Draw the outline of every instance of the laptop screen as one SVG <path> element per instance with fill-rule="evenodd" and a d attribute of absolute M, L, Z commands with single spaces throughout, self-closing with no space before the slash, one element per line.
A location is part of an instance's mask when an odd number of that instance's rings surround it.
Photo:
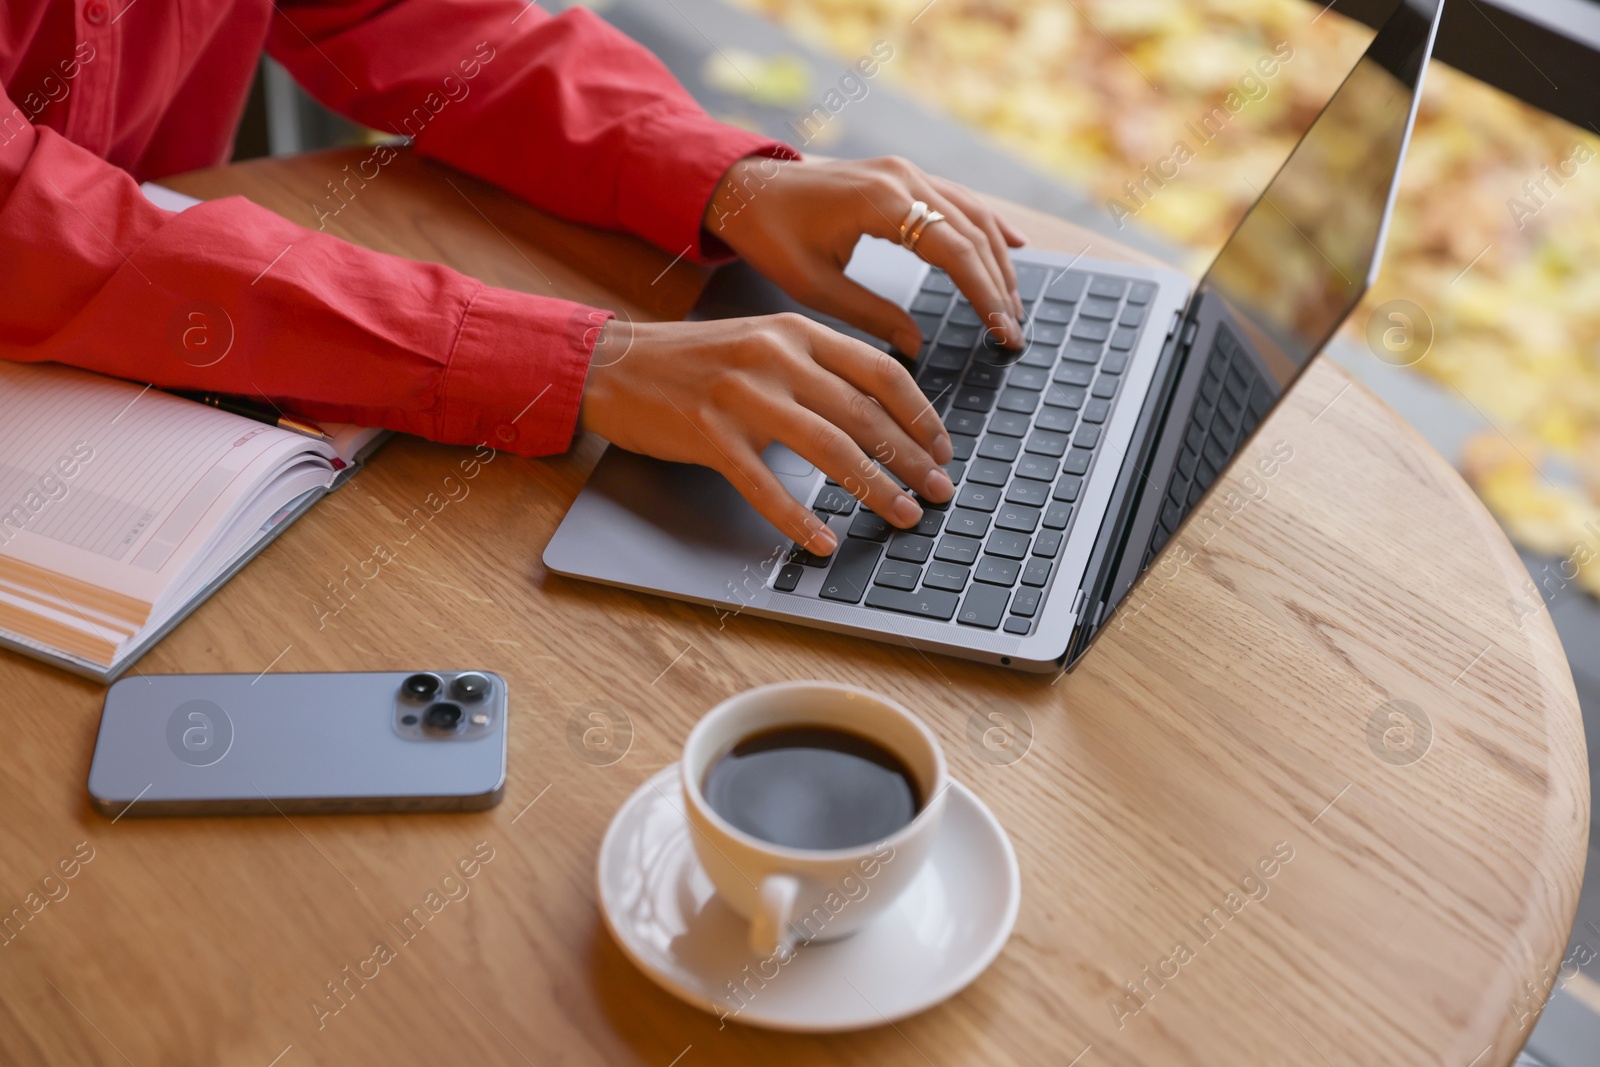
<path fill-rule="evenodd" d="M 1403 0 L 1271 181 L 1265 185 L 1200 282 L 1196 297 L 1215 296 L 1227 307 L 1246 344 L 1277 381 L 1279 394 L 1316 354 L 1357 304 L 1376 274 L 1411 122 L 1442 0 Z"/>

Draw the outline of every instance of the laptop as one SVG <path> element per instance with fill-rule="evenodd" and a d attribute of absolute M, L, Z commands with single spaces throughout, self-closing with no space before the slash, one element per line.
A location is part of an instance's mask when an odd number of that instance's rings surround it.
<path fill-rule="evenodd" d="M 1021 249 L 1014 253 L 1028 342 L 1020 352 L 995 345 L 948 276 L 894 243 L 865 237 L 848 265 L 849 276 L 910 310 L 925 336 L 912 373 L 951 433 L 955 456 L 947 468 L 957 492 L 949 505 L 930 504 L 914 530 L 894 530 L 800 456 L 776 443 L 763 456 L 788 489 L 830 525 L 841 545 L 830 557 L 810 556 L 758 515 L 721 475 L 707 468 L 668 463 L 609 447 L 547 547 L 543 561 L 555 573 L 710 605 L 720 613 L 759 615 L 1039 673 L 1070 667 L 1081 657 L 1134 583 L 1357 304 L 1376 274 L 1443 0 L 1403 0 L 1244 217 L 1197 285 L 1177 271 Z M 800 311 L 884 349 L 884 343 L 801 307 L 753 271 L 737 263 L 714 274 L 691 318 Z"/>

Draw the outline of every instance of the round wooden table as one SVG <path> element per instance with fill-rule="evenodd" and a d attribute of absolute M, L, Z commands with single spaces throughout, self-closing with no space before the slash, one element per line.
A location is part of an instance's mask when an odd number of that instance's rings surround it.
<path fill-rule="evenodd" d="M 324 591 L 458 467 L 459 450 L 397 439 L 350 485 L 329 497 L 136 666 L 143 673 L 488 667 L 510 680 L 514 716 L 506 802 L 480 814 L 109 821 L 92 813 L 84 791 L 103 688 L 1 653 L 7 741 L 0 786 L 0 1058 L 6 1064 L 627 1064 L 692 1067 L 713 1063 L 974 1064 L 1507 1064 L 1528 1034 L 1574 915 L 1589 815 L 1585 755 L 1573 683 L 1551 624 L 1518 594 L 1527 576 L 1503 534 L 1449 465 L 1371 394 L 1319 360 L 1172 544 L 1074 674 L 1036 677 L 553 577 L 539 555 L 601 449 L 594 439 L 551 461 L 499 456 L 336 617 L 317 608 Z M 953 773 L 992 807 L 1014 840 L 1024 882 L 1020 918 L 1009 945 L 986 973 L 954 1000 L 896 1025 L 836 1037 L 782 1035 L 719 1022 L 674 1000 L 626 962 L 596 913 L 595 852 L 612 812 L 648 776 L 675 759 L 690 724 L 728 693 L 772 680 L 815 677 L 868 685 L 918 709 L 943 739 Z M 327 223 L 331 232 L 391 253 L 447 263 L 501 285 L 609 305 L 643 318 L 682 315 L 705 275 L 633 239 L 558 222 L 480 183 L 402 153 Z M 242 193 L 306 226 L 355 151 L 228 167 L 170 183 L 203 198 Z M 1042 245 L 1114 255 L 1098 238 L 1018 208 L 1010 213 Z M 572 726 L 600 707 L 619 723 L 614 760 L 568 742 Z"/>

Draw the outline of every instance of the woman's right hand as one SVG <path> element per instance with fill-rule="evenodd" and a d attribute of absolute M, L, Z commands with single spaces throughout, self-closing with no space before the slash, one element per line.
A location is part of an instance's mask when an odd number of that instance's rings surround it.
<path fill-rule="evenodd" d="M 753 318 L 641 324 L 612 320 L 603 328 L 581 402 L 579 425 L 628 450 L 671 461 L 695 463 L 717 469 L 774 526 L 813 553 L 827 556 L 837 547 L 837 538 L 805 504 L 794 498 L 761 458 L 762 451 L 776 440 L 808 460 L 893 525 L 911 528 L 921 519 L 922 507 L 879 468 L 880 463 L 917 493 L 938 504 L 951 499 L 954 487 L 942 467 L 952 459 L 952 444 L 942 422 L 900 360 L 797 314 Z"/>

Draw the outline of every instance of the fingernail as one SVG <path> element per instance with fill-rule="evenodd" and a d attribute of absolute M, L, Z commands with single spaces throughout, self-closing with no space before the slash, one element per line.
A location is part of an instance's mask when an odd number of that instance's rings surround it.
<path fill-rule="evenodd" d="M 926 496 L 937 501 L 948 499 L 953 493 L 953 485 L 947 473 L 941 469 L 936 468 L 930 474 L 925 481 L 924 491 Z"/>
<path fill-rule="evenodd" d="M 953 446 L 948 436 L 941 434 L 932 446 L 932 453 L 934 460 L 942 466 L 950 462 L 953 458 Z"/>
<path fill-rule="evenodd" d="M 902 495 L 896 501 L 892 508 L 892 517 L 897 524 L 904 526 L 909 526 L 919 521 L 923 514 L 922 509 L 910 496 Z"/>
<path fill-rule="evenodd" d="M 813 535 L 808 548 L 814 555 L 823 556 L 830 555 L 838 546 L 837 536 L 829 529 L 825 527 Z"/>

